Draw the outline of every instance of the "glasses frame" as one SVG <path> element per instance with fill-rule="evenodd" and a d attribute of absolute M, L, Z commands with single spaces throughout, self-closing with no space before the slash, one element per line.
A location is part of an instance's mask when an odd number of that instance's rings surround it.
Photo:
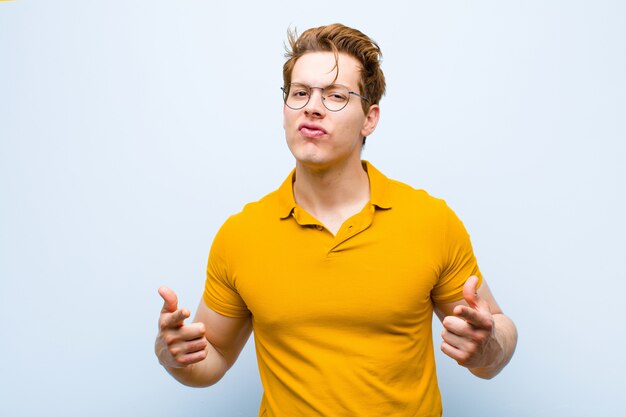
<path fill-rule="evenodd" d="M 312 96 L 311 92 L 315 89 L 319 89 L 321 93 L 322 103 L 327 110 L 333 112 L 337 112 L 343 110 L 348 104 L 350 100 L 350 96 L 354 95 L 370 103 L 369 99 L 365 96 L 353 91 L 350 91 L 348 87 L 340 84 L 332 84 L 325 87 L 309 86 L 305 84 L 301 83 L 289 83 L 287 90 L 284 86 L 279 88 L 283 91 L 283 98 L 284 104 L 288 107 L 293 110 L 299 110 L 307 106 Z M 348 98 L 345 103 L 341 108 L 335 110 L 328 107 L 325 102 L 324 93 L 323 95 L 324 90 L 333 86 L 338 86 L 346 88 L 348 91 Z M 304 86 L 309 89 L 309 95 L 307 100 L 302 106 L 298 107 L 293 107 L 287 104 L 288 92 L 293 84 Z"/>

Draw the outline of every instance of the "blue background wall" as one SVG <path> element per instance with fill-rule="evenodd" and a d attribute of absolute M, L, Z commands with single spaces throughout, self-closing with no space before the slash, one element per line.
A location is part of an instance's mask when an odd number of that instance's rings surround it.
<path fill-rule="evenodd" d="M 493 381 L 480 381 L 442 355 L 437 357 L 446 416 L 623 416 L 622 412 L 625 329 L 623 318 L 626 152 L 626 3 L 618 1 L 511 1 L 313 2 L 17 1 L 0 5 L 0 416 L 254 416 L 261 394 L 252 344 L 248 346 L 233 369 L 218 386 L 200 390 L 180 386 L 162 370 L 152 352 L 160 301 L 156 289 L 164 283 L 177 290 L 182 305 L 194 310 L 202 292 L 206 259 L 213 235 L 229 214 L 277 187 L 293 165 L 282 131 L 281 77 L 283 46 L 289 24 L 301 29 L 337 21 L 359 28 L 380 42 L 388 84 L 378 131 L 370 137 L 363 155 L 388 175 L 446 199 L 464 221 L 471 234 L 480 265 L 503 309 L 516 321 L 520 334 L 519 348 L 510 366 Z M 256 99 L 244 104 L 238 99 L 253 90 Z"/>

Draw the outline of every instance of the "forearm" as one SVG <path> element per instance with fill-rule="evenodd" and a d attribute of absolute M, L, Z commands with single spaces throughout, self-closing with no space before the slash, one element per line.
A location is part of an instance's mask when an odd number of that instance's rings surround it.
<path fill-rule="evenodd" d="M 493 339 L 485 351 L 485 355 L 483 363 L 490 364 L 484 367 L 468 368 L 476 376 L 485 379 L 490 379 L 494 377 L 508 364 L 512 357 L 516 347 L 518 334 L 516 327 L 512 320 L 503 314 L 494 314 L 493 317 L 495 327 Z"/>
<path fill-rule="evenodd" d="M 206 358 L 199 362 L 183 367 L 172 367 L 162 364 L 165 369 L 177 380 L 183 384 L 192 387 L 206 387 L 214 384 L 220 380 L 225 374 L 228 369 L 226 361 L 220 353 L 209 343 L 208 348 L 208 352 Z"/>

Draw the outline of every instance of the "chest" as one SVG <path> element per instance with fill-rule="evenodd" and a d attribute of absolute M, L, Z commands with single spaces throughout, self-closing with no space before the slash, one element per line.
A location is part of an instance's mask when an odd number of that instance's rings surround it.
<path fill-rule="evenodd" d="M 256 329 L 287 332 L 291 329 L 336 326 L 349 326 L 353 329 L 362 328 L 369 332 L 387 332 L 413 326 L 425 317 L 429 320 L 432 314 L 431 291 L 439 275 L 441 257 L 428 234 L 402 227 L 384 227 L 384 233 L 375 233 L 367 227 L 350 234 L 349 226 L 345 228 L 345 235 L 334 236 L 319 227 L 311 226 L 294 234 L 289 230 L 278 230 L 273 238 L 259 241 L 264 250 L 241 253 L 245 258 L 233 272 L 238 291 L 252 313 Z"/>

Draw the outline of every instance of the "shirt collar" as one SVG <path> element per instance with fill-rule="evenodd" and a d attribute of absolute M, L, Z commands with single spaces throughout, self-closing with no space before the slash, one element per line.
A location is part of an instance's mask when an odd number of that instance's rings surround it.
<path fill-rule="evenodd" d="M 281 185 L 277 191 L 278 195 L 278 203 L 279 215 L 281 219 L 285 219 L 290 216 L 296 206 L 295 199 L 293 195 L 293 183 L 295 179 L 295 167 Z"/>
<path fill-rule="evenodd" d="M 379 171 L 368 161 L 362 161 L 363 166 L 368 174 L 370 185 L 370 204 L 380 209 L 389 209 L 392 207 L 388 192 L 389 184 L 389 179 Z M 278 189 L 278 205 L 279 215 L 282 220 L 289 217 L 295 208 L 296 204 L 293 192 L 293 183 L 295 179 L 295 167 Z"/>
<path fill-rule="evenodd" d="M 389 179 L 372 165 L 372 164 L 367 161 L 363 161 L 363 165 L 368 174 L 370 185 L 370 203 L 380 209 L 388 209 L 392 208 L 391 199 L 389 195 Z"/>

